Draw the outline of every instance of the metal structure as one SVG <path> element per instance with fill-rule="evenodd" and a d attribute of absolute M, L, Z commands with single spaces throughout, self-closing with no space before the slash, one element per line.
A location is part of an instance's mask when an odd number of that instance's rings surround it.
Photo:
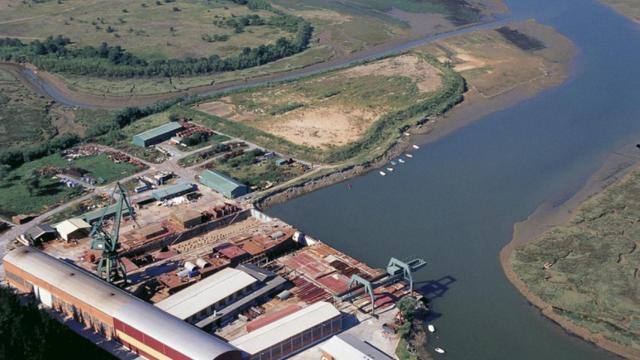
<path fill-rule="evenodd" d="M 118 181 L 111 196 L 113 197 L 117 191 L 119 195 L 117 201 L 113 227 L 111 233 L 106 230 L 104 220 L 107 210 L 106 207 L 101 217 L 93 226 L 90 235 L 92 238 L 91 249 L 103 251 L 98 262 L 97 271 L 98 276 L 110 283 L 114 282 L 121 279 L 126 282 L 126 269 L 119 259 L 118 251 L 119 245 L 118 241 L 120 228 L 123 212 L 123 206 L 126 206 L 129 215 L 135 220 L 134 210 L 127 197 L 126 191 Z"/>
<path fill-rule="evenodd" d="M 363 286 L 365 295 L 370 295 L 372 309 L 371 311 L 372 315 L 375 315 L 375 300 L 374 289 L 381 287 L 401 279 L 408 282 L 410 292 L 413 292 L 413 280 L 412 273 L 418 270 L 426 265 L 426 261 L 420 258 L 416 258 L 405 261 L 402 261 L 392 257 L 389 262 L 386 268 L 387 274 L 388 276 L 376 282 L 371 282 L 358 275 L 353 274 L 348 284 L 348 292 L 341 296 L 335 298 L 339 301 L 347 301 L 352 299 L 357 295 L 352 292 L 352 288 L 356 288 L 359 285 Z"/>

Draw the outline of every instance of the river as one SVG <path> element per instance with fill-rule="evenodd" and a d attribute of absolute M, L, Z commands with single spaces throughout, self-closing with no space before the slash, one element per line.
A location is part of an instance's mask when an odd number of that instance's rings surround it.
<path fill-rule="evenodd" d="M 614 150 L 623 144 L 638 140 L 640 133 L 640 73 L 640 27 L 592 0 L 510 0 L 512 17 L 531 18 L 554 27 L 581 48 L 568 82 L 508 109 L 491 114 L 439 140 L 422 146 L 412 159 L 384 178 L 376 172 L 348 181 L 351 186 L 337 184 L 271 208 L 266 212 L 281 218 L 314 236 L 372 265 L 384 267 L 390 256 L 402 257 L 421 256 L 429 263 L 418 275 L 419 287 L 432 299 L 437 336 L 428 347 L 445 347 L 448 359 L 609 359 L 615 356 L 565 332 L 528 303 L 506 279 L 499 262 L 499 250 L 511 240 L 513 224 L 526 218 L 542 203 L 551 199 L 565 199 L 577 190 Z"/>

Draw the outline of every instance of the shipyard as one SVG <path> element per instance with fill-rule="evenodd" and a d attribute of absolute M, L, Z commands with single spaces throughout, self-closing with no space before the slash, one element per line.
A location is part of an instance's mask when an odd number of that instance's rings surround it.
<path fill-rule="evenodd" d="M 405 321 L 396 304 L 404 298 L 416 299 L 414 306 L 428 307 L 428 303 L 413 288 L 413 274 L 426 265 L 426 260 L 389 258 L 385 268 L 372 267 L 308 235 L 301 229 L 264 213 L 253 205 L 251 193 L 259 190 L 227 175 L 207 168 L 196 171 L 173 171 L 167 167 L 146 165 L 132 158 L 119 156 L 119 160 L 139 164 L 141 172 L 125 181 L 93 189 L 95 201 L 78 212 L 46 218 L 46 222 L 29 224 L 28 229 L 9 244 L 3 263 L 6 284 L 23 294 L 30 294 L 42 309 L 58 314 L 62 320 L 80 325 L 82 334 L 103 337 L 107 342 L 127 350 L 120 357 L 135 355 L 150 359 L 278 359 L 289 357 L 304 359 L 343 359 L 345 347 L 356 353 L 378 352 L 379 358 L 392 358 L 399 339 L 399 330 Z M 134 146 L 161 148 L 171 156 L 180 157 L 178 131 L 198 132 L 196 124 L 170 122 L 132 137 Z M 260 161 L 273 163 L 277 167 L 290 166 L 298 161 L 260 148 Z M 66 157 L 79 158 L 105 152 L 115 157 L 117 152 L 89 146 L 81 146 L 66 152 Z M 92 180 L 67 173 L 62 179 L 70 184 L 86 187 L 97 185 Z"/>

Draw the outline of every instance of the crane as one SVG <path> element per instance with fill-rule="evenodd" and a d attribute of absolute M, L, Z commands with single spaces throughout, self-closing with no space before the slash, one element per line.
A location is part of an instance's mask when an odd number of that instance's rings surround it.
<path fill-rule="evenodd" d="M 103 279 L 110 283 L 114 282 L 121 279 L 126 282 L 126 271 L 124 265 L 120 262 L 118 254 L 119 242 L 119 233 L 124 207 L 125 205 L 130 216 L 135 220 L 134 212 L 126 195 L 126 191 L 118 181 L 111 195 L 113 197 L 117 191 L 119 194 L 116 205 L 114 224 L 110 234 L 105 228 L 104 219 L 108 208 L 105 209 L 101 217 L 92 227 L 90 234 L 92 238 L 91 249 L 103 251 L 99 259 L 97 267 L 97 274 Z"/>

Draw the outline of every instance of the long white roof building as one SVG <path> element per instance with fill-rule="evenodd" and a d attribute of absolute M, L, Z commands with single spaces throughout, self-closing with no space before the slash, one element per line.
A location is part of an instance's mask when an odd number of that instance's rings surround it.
<path fill-rule="evenodd" d="M 155 304 L 159 308 L 183 320 L 188 318 L 209 307 L 222 301 L 232 295 L 258 282 L 255 278 L 242 271 L 232 268 L 225 268 L 214 274 L 205 278 L 198 282 Z"/>

